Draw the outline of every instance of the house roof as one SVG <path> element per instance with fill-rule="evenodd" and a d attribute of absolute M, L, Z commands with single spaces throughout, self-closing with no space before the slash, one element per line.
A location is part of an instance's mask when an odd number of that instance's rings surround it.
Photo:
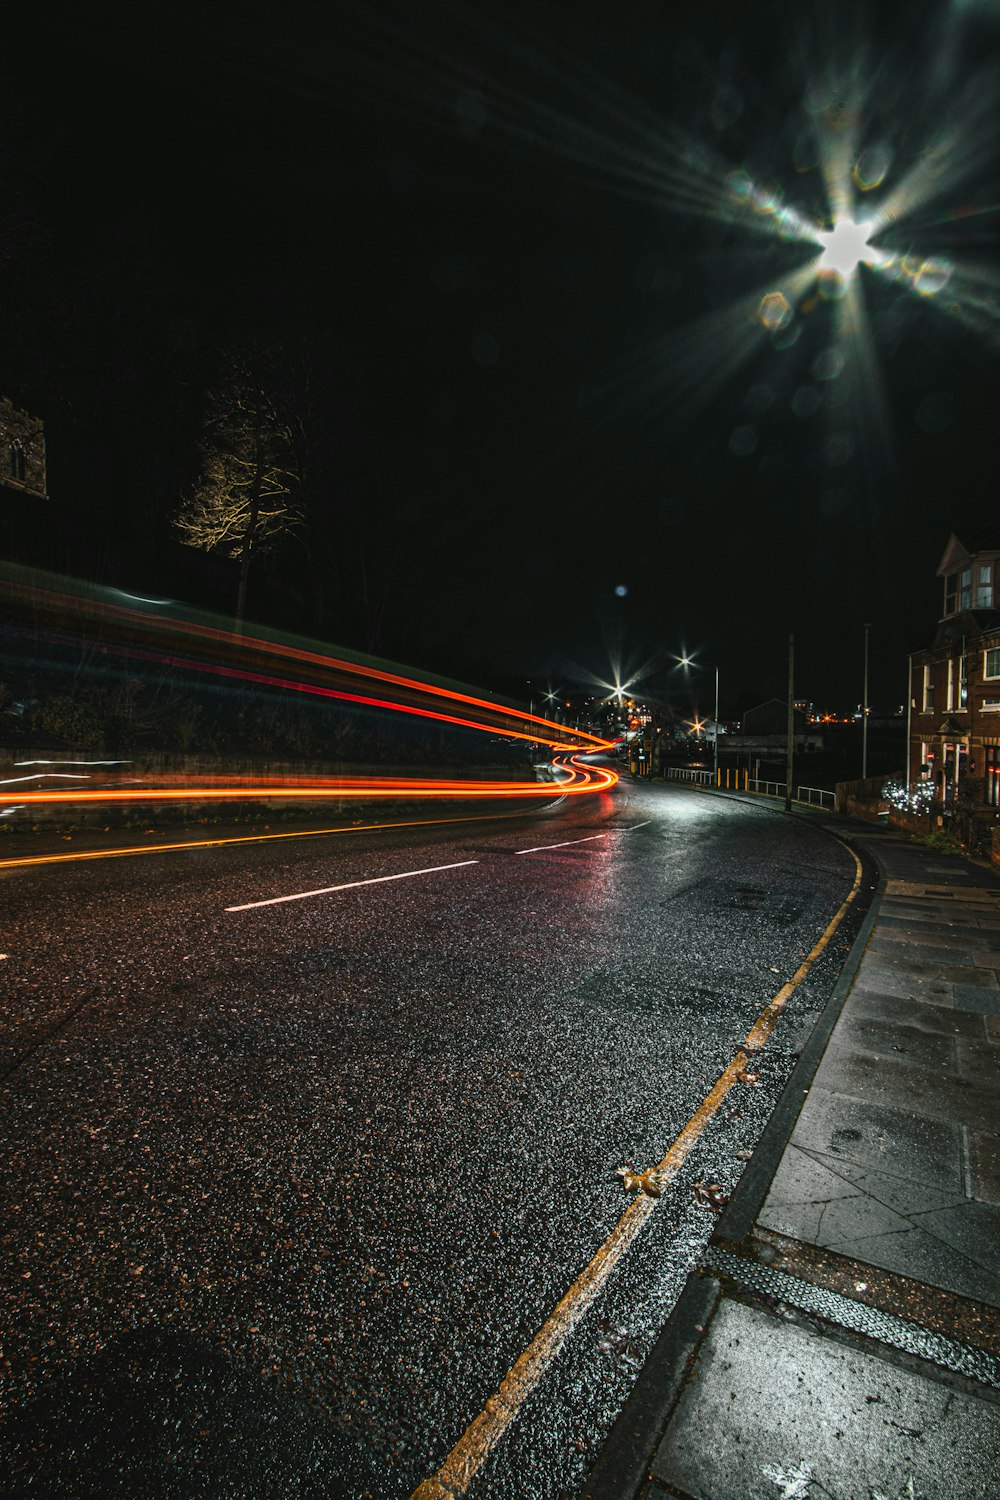
<path fill-rule="evenodd" d="M 1000 553 L 1000 540 L 993 534 L 989 541 L 976 546 L 974 550 L 970 550 L 956 535 L 952 533 L 937 569 L 936 576 L 946 576 L 982 553 Z"/>

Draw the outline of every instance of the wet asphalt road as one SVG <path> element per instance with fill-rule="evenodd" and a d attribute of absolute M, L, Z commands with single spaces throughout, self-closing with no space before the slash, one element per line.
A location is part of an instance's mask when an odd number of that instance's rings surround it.
<path fill-rule="evenodd" d="M 0 1239 L 1 1391 L 0 1494 L 360 1497 L 401 1500 L 439 1465 L 627 1206 L 616 1167 L 657 1163 L 728 1062 L 758 1013 L 820 936 L 854 881 L 853 857 L 817 826 L 744 802 L 626 781 L 616 791 L 510 820 L 257 845 L 7 873 L 3 880 L 0 1144 L 5 1165 Z M 637 1242 L 472 1486 L 473 1498 L 545 1500 L 575 1495 L 714 1220 L 691 1191 L 699 1178 L 731 1190 L 836 976 L 849 938 L 844 929 L 795 995 L 759 1062 L 760 1083 L 734 1090 Z M 232 913 L 229 906 L 421 870 L 430 873 Z"/>

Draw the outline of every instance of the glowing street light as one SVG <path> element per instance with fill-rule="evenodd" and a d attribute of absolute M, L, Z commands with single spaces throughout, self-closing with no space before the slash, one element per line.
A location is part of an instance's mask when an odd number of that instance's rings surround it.
<path fill-rule="evenodd" d="M 679 664 L 685 667 L 699 667 L 709 670 L 714 670 L 715 676 L 715 698 L 713 748 L 713 783 L 718 786 L 718 748 L 719 726 L 719 670 L 717 665 L 703 662 L 699 663 L 686 656 L 681 656 L 678 660 Z"/>
<path fill-rule="evenodd" d="M 872 223 L 856 223 L 845 217 L 837 220 L 831 231 L 817 231 L 815 237 L 824 249 L 818 263 L 818 270 L 835 272 L 845 278 L 853 274 L 859 263 L 878 264 L 882 258 L 882 254 L 868 243 L 879 227 Z"/>

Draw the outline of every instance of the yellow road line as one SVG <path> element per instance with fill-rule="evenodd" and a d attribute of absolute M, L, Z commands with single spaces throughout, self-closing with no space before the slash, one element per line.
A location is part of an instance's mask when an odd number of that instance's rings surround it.
<path fill-rule="evenodd" d="M 162 844 L 22 857 L 0 860 L 0 870 L 58 863 L 74 862 L 264 842 L 275 840 L 353 834 L 361 832 L 436 826 L 471 822 L 475 823 L 536 815 L 537 810 L 533 808 L 526 812 L 483 814 L 473 817 L 422 820 L 306 830 L 175 842 Z"/>
<path fill-rule="evenodd" d="M 575 1281 L 526 1350 L 520 1356 L 478 1416 L 471 1423 L 435 1475 L 423 1481 L 411 1494 L 410 1500 L 457 1500 L 466 1490 L 572 1332 L 605 1285 L 615 1265 L 627 1251 L 657 1207 L 660 1192 L 675 1179 L 688 1155 L 748 1063 L 748 1056 L 765 1043 L 787 1001 L 826 948 L 858 893 L 862 874 L 861 862 L 846 844 L 857 869 L 852 888 L 818 941 L 794 974 L 759 1015 L 739 1051 L 677 1137 L 660 1163 L 645 1176 L 658 1190 L 655 1196 L 645 1194 L 633 1199 L 581 1275 Z"/>

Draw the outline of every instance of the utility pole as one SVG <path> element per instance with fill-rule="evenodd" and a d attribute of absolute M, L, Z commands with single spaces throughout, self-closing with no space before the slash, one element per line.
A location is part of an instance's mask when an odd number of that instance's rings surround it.
<path fill-rule="evenodd" d="M 870 623 L 866 622 L 864 627 L 865 633 L 864 658 L 864 685 L 862 711 L 862 779 L 867 778 L 868 725 L 869 709 L 869 641 Z"/>
<path fill-rule="evenodd" d="M 719 670 L 716 664 L 715 669 L 715 705 L 714 710 L 715 718 L 713 764 L 713 785 L 718 789 L 719 781 L 719 770 L 718 765 L 719 751 Z"/>
<path fill-rule="evenodd" d="M 787 733 L 786 760 L 786 782 L 785 811 L 791 811 L 793 784 L 794 742 L 794 634 L 789 634 L 788 670 Z"/>
<path fill-rule="evenodd" d="M 912 653 L 908 657 L 907 682 L 906 743 L 906 763 L 905 780 L 907 795 L 911 791 L 912 727 Z"/>

